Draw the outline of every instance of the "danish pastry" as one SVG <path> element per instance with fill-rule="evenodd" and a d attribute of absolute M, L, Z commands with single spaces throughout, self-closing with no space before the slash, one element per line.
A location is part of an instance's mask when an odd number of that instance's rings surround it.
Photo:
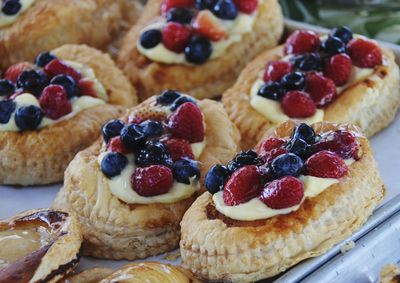
<path fill-rule="evenodd" d="M 237 130 L 230 122 L 223 108 L 219 103 L 209 100 L 198 101 L 174 91 L 165 91 L 159 96 L 151 98 L 132 110 L 123 120 L 113 120 L 104 125 L 102 130 L 103 138 L 87 149 L 79 153 L 70 164 L 65 173 L 64 186 L 57 196 L 53 207 L 61 208 L 76 216 L 81 222 L 84 239 L 83 250 L 85 254 L 101 258 L 130 259 L 143 258 L 177 248 L 180 234 L 179 223 L 184 213 L 202 189 L 204 174 L 213 164 L 223 161 L 227 161 L 236 153 L 239 136 Z"/>
<path fill-rule="evenodd" d="M 276 46 L 283 31 L 283 17 L 277 0 L 228 0 L 214 1 L 202 0 L 198 1 L 190 0 L 179 1 L 169 0 L 150 0 L 144 9 L 143 15 L 127 35 L 124 40 L 118 58 L 119 64 L 137 89 L 142 100 L 164 89 L 171 88 L 190 93 L 197 98 L 209 98 L 217 96 L 233 84 L 242 68 L 259 53 L 263 50 Z"/>
<path fill-rule="evenodd" d="M 349 236 L 365 222 L 384 195 L 385 190 L 370 148 L 367 139 L 361 135 L 358 129 L 350 125 L 321 122 L 309 126 L 288 121 L 268 133 L 256 150 L 251 150 L 240 153 L 226 166 L 216 165 L 207 173 L 205 183 L 208 191 L 198 198 L 185 214 L 181 223 L 181 234 L 180 249 L 184 267 L 192 271 L 195 275 L 208 280 L 243 282 L 250 282 L 274 276 L 306 258 L 318 256 Z"/>
<path fill-rule="evenodd" d="M 391 50 L 378 46 L 375 42 L 364 37 L 355 35 L 346 27 L 333 28 L 329 35 L 318 35 L 313 32 L 303 30 L 294 32 L 287 40 L 285 44 L 273 50 L 264 52 L 245 68 L 234 86 L 224 93 L 222 101 L 231 119 L 239 129 L 242 135 L 242 148 L 252 148 L 260 138 L 263 132 L 271 127 L 289 119 L 293 119 L 311 122 L 321 121 L 346 122 L 359 126 L 366 136 L 370 137 L 384 128 L 393 120 L 400 103 L 399 85 L 400 81 L 399 68 L 396 64 Z"/>
<path fill-rule="evenodd" d="M 29 282 L 56 282 L 72 271 L 79 260 L 79 251 L 81 246 L 82 238 L 78 222 L 75 218 L 63 212 L 53 210 L 41 209 L 28 211 L 17 215 L 11 218 L 0 221 L 0 282 L 26 283 Z"/>
<path fill-rule="evenodd" d="M 385 266 L 382 269 L 379 282 L 382 283 L 396 283 L 400 282 L 400 269 L 398 265 L 393 264 L 389 264 Z"/>
<path fill-rule="evenodd" d="M 45 52 L 37 56 L 35 64 L 26 62 L 18 63 L 9 67 L 0 83 L 0 183 L 22 185 L 45 184 L 62 181 L 64 170 L 77 152 L 89 146 L 100 134 L 99 127 L 109 119 L 117 117 L 123 113 L 125 106 L 134 106 L 137 100 L 135 91 L 123 74 L 115 65 L 109 56 L 84 45 L 66 45 L 56 49 L 51 53 Z"/>

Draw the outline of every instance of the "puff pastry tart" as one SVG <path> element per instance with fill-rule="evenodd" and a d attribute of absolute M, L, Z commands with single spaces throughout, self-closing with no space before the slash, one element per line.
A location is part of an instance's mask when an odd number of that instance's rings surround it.
<path fill-rule="evenodd" d="M 377 43 L 364 37 L 354 35 L 347 27 L 339 27 L 332 29 L 329 35 L 318 35 L 314 32 L 302 30 L 294 32 L 287 40 L 285 44 L 273 50 L 264 52 L 245 68 L 234 86 L 223 94 L 223 103 L 230 117 L 235 122 L 243 137 L 243 148 L 252 148 L 260 138 L 263 132 L 273 126 L 290 119 L 312 122 L 323 121 L 348 122 L 359 126 L 368 138 L 384 128 L 392 121 L 399 106 L 400 100 L 399 85 L 400 81 L 399 68 L 396 64 L 391 50 L 377 45 Z"/>
<path fill-rule="evenodd" d="M 335 244 L 349 236 L 365 222 L 379 201 L 383 198 L 385 190 L 367 140 L 355 127 L 344 124 L 316 123 L 311 127 L 306 124 L 295 125 L 294 122 L 286 122 L 267 135 L 256 150 L 245 151 L 236 156 L 227 166 L 215 165 L 207 174 L 205 182 L 208 191 L 198 198 L 185 214 L 181 224 L 181 237 L 180 247 L 183 265 L 200 277 L 210 280 L 231 280 L 235 282 L 249 282 L 276 275 L 302 260 L 322 254 Z"/>
<path fill-rule="evenodd" d="M 174 91 L 165 91 L 162 95 L 151 98 L 132 110 L 126 119 L 109 121 L 102 129 L 103 139 L 77 155 L 66 170 L 64 186 L 57 196 L 54 206 L 65 210 L 78 217 L 83 227 L 84 241 L 84 252 L 89 255 L 102 258 L 129 259 L 143 258 L 170 250 L 178 246 L 180 233 L 179 224 L 184 213 L 196 197 L 201 189 L 204 175 L 211 166 L 221 160 L 227 161 L 234 156 L 239 136 L 238 132 L 229 120 L 223 108 L 219 103 L 209 100 L 198 101 Z"/>
<path fill-rule="evenodd" d="M 192 96 L 199 98 L 210 98 L 219 95 L 233 84 L 244 65 L 263 50 L 276 46 L 283 30 L 283 20 L 281 11 L 277 0 L 198 0 L 150 0 L 144 9 L 143 15 L 127 35 L 123 42 L 118 58 L 119 64 L 137 88 L 142 99 L 150 96 L 164 89 L 172 88 L 191 93 Z"/>
<path fill-rule="evenodd" d="M 50 52 L 41 53 L 36 59 L 35 64 L 27 62 L 18 63 L 9 67 L 0 83 L 0 183 L 25 185 L 50 183 L 62 180 L 64 171 L 70 161 L 77 152 L 89 146 L 100 134 L 99 127 L 109 119 L 117 117 L 122 114 L 125 106 L 131 106 L 136 104 L 136 94 L 129 82 L 115 65 L 109 56 L 84 45 L 65 45 Z"/>
<path fill-rule="evenodd" d="M 63 212 L 52 210 L 43 209 L 28 211 L 17 215 L 11 218 L 0 221 L 0 282 L 11 282 L 15 283 L 36 282 L 56 282 L 73 270 L 79 260 L 79 251 L 81 246 L 82 238 L 77 220 L 73 217 Z"/>

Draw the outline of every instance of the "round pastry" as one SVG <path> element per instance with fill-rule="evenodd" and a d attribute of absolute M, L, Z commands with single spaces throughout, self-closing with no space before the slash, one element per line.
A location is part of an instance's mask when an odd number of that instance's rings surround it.
<path fill-rule="evenodd" d="M 127 35 L 123 42 L 118 58 L 119 64 L 138 90 L 142 100 L 164 89 L 171 88 L 190 93 L 197 98 L 211 98 L 219 95 L 233 84 L 244 65 L 263 50 L 276 46 L 283 30 L 283 17 L 277 0 L 228 0 L 214 1 L 202 0 L 198 1 L 190 0 L 179 1 L 173 0 L 150 0 L 144 10 L 143 15 Z"/>
<path fill-rule="evenodd" d="M 54 207 L 61 208 L 76 216 L 82 224 L 84 239 L 83 252 L 88 255 L 102 258 L 125 259 L 133 260 L 137 258 L 143 258 L 177 248 L 180 235 L 179 223 L 184 213 L 201 191 L 205 172 L 214 164 L 222 161 L 226 162 L 236 153 L 239 136 L 237 130 L 229 120 L 223 108 L 219 103 L 209 100 L 198 101 L 174 91 L 166 91 L 159 96 L 151 98 L 132 110 L 123 120 L 112 120 L 103 126 L 103 140 L 99 140 L 89 148 L 79 153 L 70 164 L 66 171 L 63 187 L 55 200 Z"/>
<path fill-rule="evenodd" d="M 394 118 L 400 103 L 400 96 L 399 87 L 400 81 L 399 68 L 396 63 L 393 52 L 364 37 L 355 35 L 346 27 L 333 28 L 329 35 L 318 35 L 314 32 L 301 30 L 293 33 L 287 40 L 285 44 L 273 50 L 267 51 L 260 55 L 245 68 L 234 86 L 224 93 L 222 101 L 231 119 L 239 129 L 242 135 L 242 148 L 252 148 L 266 130 L 289 119 L 293 119 L 308 122 L 326 121 L 351 123 L 360 127 L 366 136 L 370 137 L 386 127 Z"/>
<path fill-rule="evenodd" d="M 1 5 L 0 18 L 0 55 L 1 59 L 0 70 L 4 70 L 8 66 L 24 60 L 33 60 L 40 51 L 53 49 L 64 44 L 86 44 L 99 48 L 104 48 L 117 37 L 125 22 L 132 24 L 137 17 L 132 17 L 132 13 L 139 14 L 140 6 L 137 2 L 132 6 L 132 0 L 118 0 L 114 1 L 100 0 L 71 0 L 67 1 L 59 0 L 4 0 Z"/>
<path fill-rule="evenodd" d="M 123 74 L 115 65 L 109 56 L 84 45 L 65 45 L 50 52 L 45 52 L 36 57 L 35 65 L 28 62 L 18 63 L 9 67 L 0 83 L 0 183 L 24 185 L 53 183 L 62 180 L 65 169 L 76 153 L 90 145 L 100 134 L 99 127 L 108 120 L 120 116 L 126 107 L 135 105 L 137 100 L 135 91 Z"/>
<path fill-rule="evenodd" d="M 195 275 L 208 280 L 243 282 L 251 282 L 276 275 L 304 259 L 321 255 L 334 245 L 347 238 L 365 222 L 384 195 L 385 191 L 367 139 L 361 135 L 356 127 L 345 124 L 332 124 L 325 122 L 314 123 L 312 128 L 306 124 L 299 124 L 289 121 L 278 126 L 275 131 L 268 133 L 256 150 L 250 150 L 241 153 L 225 166 L 216 164 L 207 174 L 205 182 L 208 191 L 198 198 L 185 214 L 181 223 L 181 236 L 180 249 L 184 267 L 192 271 Z"/>
<path fill-rule="evenodd" d="M 81 246 L 82 238 L 78 222 L 75 218 L 63 212 L 45 209 L 31 210 L 17 215 L 11 218 L 0 221 L 0 282 L 26 283 L 29 282 L 56 282 L 72 271 L 78 263 L 80 257 L 79 252 Z"/>

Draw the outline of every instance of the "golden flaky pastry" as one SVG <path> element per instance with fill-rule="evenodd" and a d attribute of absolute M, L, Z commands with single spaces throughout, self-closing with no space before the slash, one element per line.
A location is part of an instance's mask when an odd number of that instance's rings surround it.
<path fill-rule="evenodd" d="M 26 283 L 29 282 L 56 282 L 72 271 L 79 261 L 79 251 L 81 246 L 82 238 L 78 221 L 73 217 L 63 212 L 53 210 L 41 209 L 39 210 L 31 210 L 17 215 L 11 218 L 0 221 L 0 236 L 1 240 L 0 259 L 0 282 Z"/>
<path fill-rule="evenodd" d="M 53 125 L 32 131 L 14 132 L 0 132 L 0 184 L 9 184 L 25 185 L 54 183 L 62 180 L 65 169 L 76 153 L 92 144 L 100 133 L 100 126 L 110 119 L 118 117 L 124 112 L 125 106 L 131 106 L 136 105 L 137 101 L 136 93 L 124 75 L 116 66 L 109 56 L 97 50 L 84 45 L 65 45 L 54 50 L 53 53 L 61 59 L 74 61 L 85 64 L 93 69 L 97 77 L 107 91 L 109 103 L 89 108 L 68 119 L 59 122 Z"/>
<path fill-rule="evenodd" d="M 32 61 L 38 53 L 44 50 L 50 50 L 67 43 L 74 44 L 87 44 L 99 48 L 106 48 L 108 44 L 116 38 L 125 25 L 133 23 L 140 11 L 140 5 L 135 0 L 118 0 L 114 1 L 102 0 L 35 0 L 33 4 L 24 13 L 20 14 L 13 24 L 0 28 L 0 68 L 2 70 L 12 64 L 25 60 Z"/>
<path fill-rule="evenodd" d="M 400 281 L 400 269 L 398 265 L 392 264 L 388 264 L 383 267 L 381 271 L 379 283 L 399 283 Z"/>
<path fill-rule="evenodd" d="M 399 92 L 400 79 L 399 68 L 395 62 L 393 51 L 382 47 L 383 53 L 386 59 L 385 64 L 375 67 L 373 74 L 345 89 L 335 101 L 323 108 L 324 112 L 324 120 L 328 121 L 344 123 L 348 122 L 360 127 L 364 134 L 369 138 L 386 127 L 393 120 L 398 108 L 400 104 L 400 90 Z M 242 146 L 244 149 L 253 147 L 261 137 L 265 131 L 274 126 L 274 124 L 261 114 L 254 109 L 250 104 L 250 91 L 253 84 L 258 77 L 259 73 L 263 71 L 267 62 L 281 59 L 283 56 L 283 45 L 270 51 L 264 52 L 251 62 L 242 72 L 234 86 L 225 92 L 222 99 L 224 105 L 231 119 L 238 128 L 242 136 Z"/>
<path fill-rule="evenodd" d="M 358 139 L 362 147 L 363 155 L 361 159 L 350 166 L 347 175 L 337 183 L 331 186 L 315 197 L 306 199 L 297 211 L 284 215 L 275 216 L 269 219 L 253 221 L 241 221 L 230 219 L 217 211 L 212 200 L 212 196 L 207 192 L 198 198 L 186 213 L 181 223 L 181 236 L 180 249 L 184 267 L 189 269 L 197 276 L 210 280 L 225 280 L 237 282 L 250 282 L 273 276 L 284 271 L 295 264 L 307 258 L 318 256 L 329 250 L 332 246 L 348 237 L 365 222 L 384 195 L 385 190 L 370 148 L 367 139 L 360 136 Z M 294 123 L 288 122 L 282 124 L 268 136 L 288 137 L 294 128 Z M 353 126 L 331 124 L 322 122 L 312 126 L 319 133 L 340 128 L 356 130 Z"/>
<path fill-rule="evenodd" d="M 98 163 L 98 156 L 103 142 L 99 139 L 95 144 L 78 154 L 70 164 L 65 173 L 64 186 L 59 193 L 54 203 L 54 207 L 61 208 L 78 217 L 83 229 L 84 241 L 83 248 L 84 254 L 101 258 L 130 259 L 143 258 L 171 250 L 178 246 L 180 235 L 179 224 L 184 213 L 194 200 L 196 195 L 174 203 L 166 204 L 157 203 L 151 204 L 126 204 L 113 195 L 109 189 L 108 180 L 103 174 Z M 229 161 L 234 155 L 238 148 L 239 135 L 237 130 L 229 120 L 223 108 L 219 103 L 209 100 L 205 100 L 197 102 L 204 115 L 206 131 L 205 135 L 206 145 L 198 159 L 201 173 L 201 185 L 204 180 L 204 175 L 213 164 L 223 161 Z M 149 102 L 155 99 L 151 98 L 132 110 L 137 111 L 149 109 Z"/>
<path fill-rule="evenodd" d="M 271 48 L 277 45 L 277 43 L 283 32 L 283 17 L 277 0 L 263 0 L 259 1 L 258 14 L 254 24 L 253 31 L 244 35 L 241 41 L 233 44 L 226 50 L 223 56 L 213 59 L 202 65 L 164 64 L 151 61 L 139 53 L 136 46 L 141 30 L 147 26 L 160 16 L 162 0 L 150 0 L 146 6 L 142 16 L 137 23 L 126 36 L 123 42 L 118 58 L 119 64 L 138 90 L 142 100 L 164 89 L 176 89 L 180 91 L 187 92 L 197 98 L 211 98 L 219 95 L 234 83 L 242 68 L 259 53 L 267 48 Z"/>

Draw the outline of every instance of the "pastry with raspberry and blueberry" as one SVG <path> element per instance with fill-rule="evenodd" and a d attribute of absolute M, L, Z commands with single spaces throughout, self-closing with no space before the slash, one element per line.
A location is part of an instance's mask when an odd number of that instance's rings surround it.
<path fill-rule="evenodd" d="M 168 90 L 157 96 L 150 98 L 132 110 L 122 119 L 111 120 L 102 127 L 102 138 L 77 155 L 66 170 L 64 184 L 53 205 L 76 216 L 81 220 L 84 238 L 83 250 L 85 254 L 101 258 L 124 259 L 132 260 L 146 257 L 172 250 L 178 246 L 180 235 L 179 224 L 184 213 L 200 193 L 204 191 L 204 175 L 213 164 L 228 162 L 238 150 L 239 133 L 228 117 L 221 104 L 211 100 L 197 100 L 173 90 Z"/>
<path fill-rule="evenodd" d="M 264 52 L 245 68 L 234 86 L 224 93 L 222 100 L 232 121 L 236 124 L 243 136 L 242 143 L 242 148 L 251 148 L 256 144 L 264 131 L 289 119 L 307 122 L 329 121 L 336 122 L 348 122 L 358 126 L 366 136 L 370 137 L 386 127 L 394 118 L 400 104 L 400 94 L 399 89 L 400 79 L 399 68 L 395 61 L 394 55 L 392 51 L 365 37 L 353 34 L 349 28 L 343 26 L 332 29 L 330 33 L 325 35 L 320 35 L 311 31 L 301 30 L 296 31 L 288 37 L 285 44 L 272 50 Z"/>
<path fill-rule="evenodd" d="M 41 52 L 32 63 L 25 61 L 9 66 L 0 81 L 0 184 L 29 185 L 46 184 L 62 181 L 65 169 L 76 153 L 91 145 L 100 134 L 99 127 L 110 119 L 118 117 L 124 113 L 125 108 L 137 105 L 136 93 L 125 76 L 116 66 L 109 56 L 97 50 L 84 45 L 65 45 L 50 52 Z"/>
<path fill-rule="evenodd" d="M 119 65 L 137 88 L 142 100 L 164 89 L 175 89 L 188 93 L 197 98 L 211 98 L 220 95 L 234 83 L 241 70 L 251 60 L 262 51 L 276 46 L 283 32 L 283 19 L 280 7 L 277 0 L 150 0 L 144 9 L 143 15 L 125 37 L 118 58 Z"/>
<path fill-rule="evenodd" d="M 265 134 L 262 140 L 254 150 L 243 151 L 228 163 L 216 164 L 208 172 L 205 178 L 205 185 L 208 191 L 198 198 L 185 214 L 181 223 L 181 234 L 180 249 L 184 268 L 191 270 L 197 277 L 214 281 L 252 282 L 279 274 L 302 260 L 323 254 L 333 246 L 351 235 L 363 225 L 385 194 L 385 189 L 382 181 L 368 141 L 359 131 L 357 127 L 347 124 L 336 124 L 325 122 L 319 122 L 312 125 L 287 121 Z"/>

